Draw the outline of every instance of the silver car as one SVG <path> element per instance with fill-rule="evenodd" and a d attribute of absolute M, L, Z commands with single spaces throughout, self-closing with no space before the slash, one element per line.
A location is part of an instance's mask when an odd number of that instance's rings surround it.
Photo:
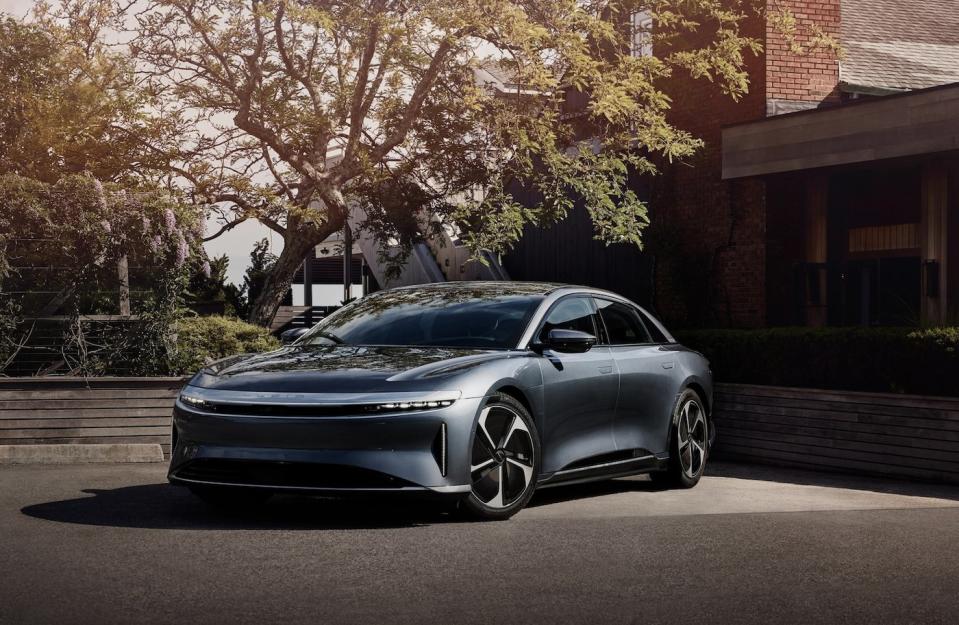
<path fill-rule="evenodd" d="M 419 494 L 450 499 L 460 510 L 483 519 L 506 519 L 524 507 L 537 488 L 644 473 L 659 481 L 682 488 L 693 487 L 703 474 L 714 432 L 711 424 L 712 382 L 708 361 L 677 343 L 657 319 L 632 302 L 608 291 L 558 284 L 503 282 L 455 282 L 394 289 L 369 295 L 338 310 L 292 344 L 268 353 L 233 357 L 215 363 L 194 376 L 175 402 L 170 479 L 212 502 L 231 505 L 255 503 L 279 492 L 326 494 Z"/>

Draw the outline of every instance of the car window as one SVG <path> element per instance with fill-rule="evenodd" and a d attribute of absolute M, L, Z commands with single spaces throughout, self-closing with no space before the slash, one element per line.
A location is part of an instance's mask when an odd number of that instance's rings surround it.
<path fill-rule="evenodd" d="M 507 349 L 515 347 L 531 316 L 542 300 L 541 296 L 512 294 L 508 292 L 491 293 L 489 289 L 473 290 L 465 286 L 460 288 L 420 288 L 400 289 L 369 295 L 340 309 L 326 318 L 298 341 L 296 345 L 327 345 L 336 344 L 359 345 L 457 347 L 487 349 Z"/>
<path fill-rule="evenodd" d="M 645 326 L 651 335 L 652 342 L 657 343 L 671 343 L 670 339 L 660 330 L 659 326 L 655 321 L 650 314 L 643 310 L 639 310 L 640 314 L 645 322 Z"/>
<path fill-rule="evenodd" d="M 596 299 L 595 301 L 606 332 L 605 340 L 608 344 L 615 345 L 641 344 L 652 342 L 650 335 L 641 319 L 637 310 L 630 306 L 610 300 Z"/>
<path fill-rule="evenodd" d="M 540 335 L 540 341 L 545 342 L 551 329 L 564 329 L 581 331 L 596 336 L 596 328 L 594 324 L 594 315 L 593 310 L 588 299 L 584 297 L 574 297 L 561 300 L 547 315 Z"/>

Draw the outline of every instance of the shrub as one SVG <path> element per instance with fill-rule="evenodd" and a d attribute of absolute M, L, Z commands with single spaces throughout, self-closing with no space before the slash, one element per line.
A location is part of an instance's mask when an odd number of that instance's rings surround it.
<path fill-rule="evenodd" d="M 805 387 L 844 390 L 958 396 L 959 392 L 959 327 L 923 328 L 837 328 L 775 328 L 756 330 L 693 330 L 677 333 L 677 339 L 689 347 L 701 352 L 711 361 L 716 381 L 720 382 Z"/>
<path fill-rule="evenodd" d="M 175 360 L 173 373 L 189 374 L 195 372 L 210 362 L 225 357 L 237 354 L 267 351 L 279 347 L 280 343 L 266 328 L 244 322 L 234 318 L 219 316 L 189 317 L 179 321 L 177 335 L 177 356 Z"/>

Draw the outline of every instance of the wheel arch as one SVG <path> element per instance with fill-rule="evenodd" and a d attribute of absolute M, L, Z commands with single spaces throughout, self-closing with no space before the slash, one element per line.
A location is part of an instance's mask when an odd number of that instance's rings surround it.
<path fill-rule="evenodd" d="M 508 395 L 520 403 L 528 412 L 533 419 L 538 423 L 537 413 L 530 399 L 524 391 L 519 387 L 513 384 L 506 383 L 493 388 L 490 393 L 500 393 Z"/>

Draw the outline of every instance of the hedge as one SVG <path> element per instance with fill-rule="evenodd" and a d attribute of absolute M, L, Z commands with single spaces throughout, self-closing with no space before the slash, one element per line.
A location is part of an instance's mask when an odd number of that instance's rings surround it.
<path fill-rule="evenodd" d="M 221 358 L 237 354 L 266 351 L 278 348 L 281 343 L 265 328 L 244 322 L 234 318 L 221 316 L 187 317 L 179 321 L 177 329 L 177 354 L 174 365 L 174 373 L 187 374 L 194 373 L 208 363 Z"/>
<path fill-rule="evenodd" d="M 933 395 L 959 396 L 959 326 L 925 329 L 844 327 L 840 328 L 775 328 L 756 330 L 693 330 L 675 333 L 683 344 L 702 353 L 711 361 L 715 379 L 719 382 Z"/>

